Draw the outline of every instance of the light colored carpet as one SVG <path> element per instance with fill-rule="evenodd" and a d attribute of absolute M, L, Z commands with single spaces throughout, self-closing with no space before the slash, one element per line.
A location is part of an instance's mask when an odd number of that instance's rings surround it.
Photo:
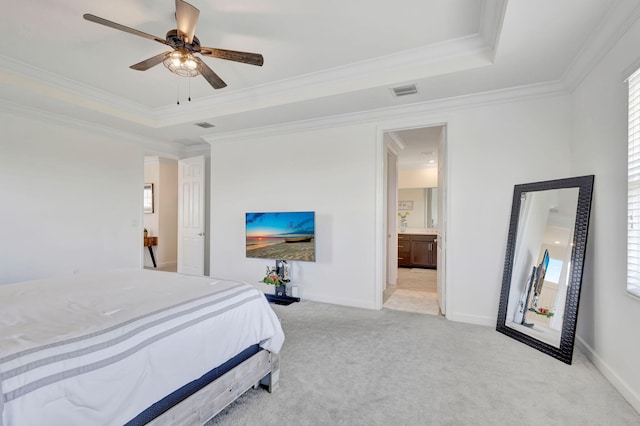
<path fill-rule="evenodd" d="M 437 301 L 437 294 L 425 292 L 397 289 L 383 305 L 385 308 L 409 312 L 434 315 L 439 315 L 439 307 Z"/>
<path fill-rule="evenodd" d="M 574 355 L 574 364 L 570 366 L 497 332 L 494 328 L 452 322 L 437 316 L 415 314 L 385 309 L 376 311 L 302 301 L 288 306 L 271 305 L 281 320 L 286 338 L 281 354 L 280 386 L 273 395 L 261 389 L 249 391 L 211 421 L 207 425 L 351 425 L 471 425 L 476 426 L 527 425 L 611 425 L 619 426 L 640 424 L 640 416 L 577 349 Z"/>

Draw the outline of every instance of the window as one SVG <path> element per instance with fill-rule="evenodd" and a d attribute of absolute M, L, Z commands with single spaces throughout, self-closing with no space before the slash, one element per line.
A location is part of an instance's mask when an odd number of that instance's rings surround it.
<path fill-rule="evenodd" d="M 627 247 L 627 288 L 628 292 L 640 298 L 640 70 L 638 70 L 628 78 L 629 89 L 628 124 L 628 222 Z"/>
<path fill-rule="evenodd" d="M 545 274 L 545 281 L 556 283 L 556 284 L 560 282 L 560 277 L 563 265 L 563 261 L 555 258 L 550 258 L 546 273 Z"/>

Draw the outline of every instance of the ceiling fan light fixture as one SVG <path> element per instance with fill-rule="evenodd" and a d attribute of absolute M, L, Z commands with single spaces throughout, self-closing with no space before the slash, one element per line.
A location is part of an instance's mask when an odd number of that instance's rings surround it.
<path fill-rule="evenodd" d="M 165 67 L 175 74 L 185 77 L 195 77 L 201 74 L 201 66 L 192 53 L 185 50 L 175 50 L 175 51 L 167 53 L 164 58 L 163 63 Z"/>
<path fill-rule="evenodd" d="M 177 28 L 168 31 L 165 38 L 161 38 L 88 13 L 82 15 L 85 20 L 157 42 L 173 49 L 173 51 L 157 54 L 129 67 L 137 71 L 145 71 L 158 65 L 162 62 L 166 68 L 176 75 L 187 77 L 194 77 L 201 75 L 215 89 L 220 89 L 228 86 L 200 57 L 194 56 L 194 53 L 210 57 L 253 65 L 263 66 L 264 60 L 261 54 L 231 50 L 219 49 L 208 47 L 201 47 L 199 39 L 195 35 L 195 30 L 200 13 L 198 9 L 184 0 L 175 0 L 175 15 Z"/>

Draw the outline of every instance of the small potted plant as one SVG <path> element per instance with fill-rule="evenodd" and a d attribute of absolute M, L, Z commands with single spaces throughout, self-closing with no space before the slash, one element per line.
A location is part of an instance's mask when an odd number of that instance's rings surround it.
<path fill-rule="evenodd" d="M 399 212 L 398 211 L 398 215 L 400 218 L 400 230 L 401 232 L 405 232 L 407 227 L 407 216 L 411 213 L 408 211 L 403 212 L 405 213 Z"/>
<path fill-rule="evenodd" d="M 548 318 L 552 318 L 550 317 L 554 316 L 554 313 L 552 312 L 547 308 L 539 308 L 539 309 L 534 311 L 536 314 L 545 316 Z"/>
<path fill-rule="evenodd" d="M 275 286 L 275 294 L 279 296 L 286 296 L 286 283 L 281 276 L 279 276 L 273 268 L 267 267 L 267 275 L 263 278 L 262 282 L 268 284 Z"/>

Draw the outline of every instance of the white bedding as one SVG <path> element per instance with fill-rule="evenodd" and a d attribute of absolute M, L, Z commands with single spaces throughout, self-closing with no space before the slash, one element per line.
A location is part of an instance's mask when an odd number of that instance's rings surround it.
<path fill-rule="evenodd" d="M 228 360 L 246 348 L 258 342 L 262 348 L 278 353 L 284 341 L 284 336 L 279 322 L 262 293 L 245 283 L 146 270 L 127 270 L 26 282 L 0 286 L 0 426 L 39 425 L 122 425 L 156 401 Z"/>

